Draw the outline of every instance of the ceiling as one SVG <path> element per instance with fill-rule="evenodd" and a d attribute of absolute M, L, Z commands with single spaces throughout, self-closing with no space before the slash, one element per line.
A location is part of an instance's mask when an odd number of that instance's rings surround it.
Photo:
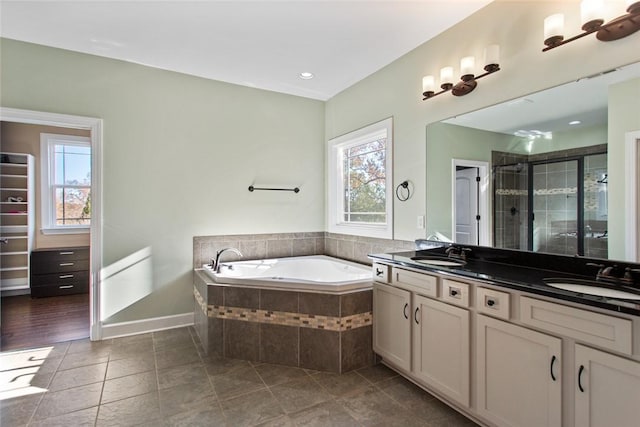
<path fill-rule="evenodd" d="M 12 1 L 0 0 L 0 36 L 7 38 L 97 55 L 232 83 L 321 100 L 326 100 L 390 63 L 488 4 L 491 0 L 402 0 L 380 1 L 375 0 L 201 1 L 94 1 Z M 312 72 L 315 77 L 309 80 L 299 78 L 300 72 Z"/>
<path fill-rule="evenodd" d="M 573 126 L 568 123 L 575 120 L 580 120 L 579 126 L 584 127 L 607 123 L 608 87 L 613 84 L 640 77 L 640 62 L 613 69 L 593 76 L 585 76 L 575 81 L 477 111 L 472 112 L 449 119 L 444 122 L 461 126 L 508 134 L 513 134 L 518 131 L 529 131 L 554 132 L 567 130 Z"/>

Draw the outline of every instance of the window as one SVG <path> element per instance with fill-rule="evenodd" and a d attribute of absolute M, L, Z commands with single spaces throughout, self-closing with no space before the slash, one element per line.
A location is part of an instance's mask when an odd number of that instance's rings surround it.
<path fill-rule="evenodd" d="M 361 129 L 336 138 L 329 141 L 328 200 L 328 227 L 330 232 L 385 238 L 392 238 L 392 201 L 392 119 L 390 118 Z"/>
<path fill-rule="evenodd" d="M 91 146 L 90 139 L 86 137 L 50 134 L 41 134 L 41 189 L 42 211 L 42 230 L 44 234 L 55 233 L 68 233 L 89 232 L 91 217 Z"/>

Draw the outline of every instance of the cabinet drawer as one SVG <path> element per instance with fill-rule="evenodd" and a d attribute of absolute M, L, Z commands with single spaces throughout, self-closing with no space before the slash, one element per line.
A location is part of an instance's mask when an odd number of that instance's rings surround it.
<path fill-rule="evenodd" d="M 520 303 L 521 319 L 522 323 L 570 337 L 580 341 L 623 353 L 628 355 L 632 355 L 632 324 L 631 320 L 602 314 L 521 296 Z"/>
<path fill-rule="evenodd" d="M 37 286 L 58 285 L 63 285 L 77 283 L 89 283 L 89 275 L 88 271 L 75 271 L 73 272 L 67 272 L 51 274 L 31 275 L 31 286 L 33 287 Z"/>
<path fill-rule="evenodd" d="M 442 283 L 442 300 L 443 300 L 452 304 L 464 307 L 469 307 L 470 303 L 469 292 L 469 285 L 465 283 L 454 281 L 455 280 L 444 279 Z"/>
<path fill-rule="evenodd" d="M 88 260 L 89 258 L 90 252 L 88 247 L 73 247 L 69 248 L 38 249 L 31 252 L 32 262 L 36 263 L 45 262 L 61 262 L 79 260 Z"/>
<path fill-rule="evenodd" d="M 56 273 L 79 271 L 88 271 L 89 267 L 89 259 L 81 260 L 63 260 L 57 259 L 53 260 L 47 259 L 34 262 L 34 259 L 32 258 L 31 270 L 33 275 Z"/>
<path fill-rule="evenodd" d="M 423 274 L 405 270 L 398 268 L 392 268 L 392 284 L 408 289 L 421 295 L 432 297 L 437 297 L 437 288 L 438 278 L 427 274 Z"/>
<path fill-rule="evenodd" d="M 485 288 L 479 287 L 476 290 L 476 303 L 478 312 L 506 320 L 509 320 L 510 316 L 510 294 L 508 293 Z"/>
<path fill-rule="evenodd" d="M 40 286 L 31 288 L 31 297 L 45 297 L 65 295 L 83 293 L 88 293 L 89 288 L 88 283 L 71 283 L 67 284 L 61 284 Z"/>
<path fill-rule="evenodd" d="M 389 266 L 382 264 L 377 263 L 373 263 L 372 268 L 374 281 L 385 283 L 389 283 L 389 273 L 391 269 Z"/>

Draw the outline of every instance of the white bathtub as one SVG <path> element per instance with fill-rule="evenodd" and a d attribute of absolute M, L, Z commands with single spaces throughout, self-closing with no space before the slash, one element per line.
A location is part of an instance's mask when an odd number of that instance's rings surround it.
<path fill-rule="evenodd" d="M 256 287 L 271 289 L 284 289 L 308 291 L 327 293 L 340 293 L 371 288 L 371 272 L 369 268 L 363 265 L 323 255 L 294 257 L 221 263 L 220 273 L 215 273 L 208 264 L 203 266 L 204 270 L 215 283 Z"/>

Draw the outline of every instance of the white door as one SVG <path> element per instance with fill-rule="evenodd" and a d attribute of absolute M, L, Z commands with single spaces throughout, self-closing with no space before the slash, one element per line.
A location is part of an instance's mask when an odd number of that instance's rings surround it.
<path fill-rule="evenodd" d="M 406 371 L 410 371 L 411 353 L 411 326 L 410 317 L 411 309 L 410 298 L 411 292 L 378 283 L 374 283 L 373 288 L 373 348 L 375 352 L 389 362 Z"/>
<path fill-rule="evenodd" d="M 478 223 L 477 216 L 479 215 L 478 208 L 478 181 L 479 173 L 478 168 L 472 167 L 456 170 L 456 184 L 455 188 L 456 206 L 455 210 L 456 214 L 456 225 L 455 242 L 465 244 L 478 245 Z"/>
<path fill-rule="evenodd" d="M 466 407 L 469 407 L 470 385 L 470 334 L 469 311 L 461 308 L 420 296 L 414 294 L 413 355 L 413 363 L 412 370 L 416 378 Z"/>
<path fill-rule="evenodd" d="M 587 427 L 634 427 L 639 425 L 638 410 L 640 406 L 640 363 L 576 344 L 575 357 L 576 381 L 575 388 L 575 425 Z"/>
<path fill-rule="evenodd" d="M 481 315 L 477 319 L 477 397 L 478 413 L 498 426 L 511 427 L 561 427 L 561 374 L 561 339 Z"/>

